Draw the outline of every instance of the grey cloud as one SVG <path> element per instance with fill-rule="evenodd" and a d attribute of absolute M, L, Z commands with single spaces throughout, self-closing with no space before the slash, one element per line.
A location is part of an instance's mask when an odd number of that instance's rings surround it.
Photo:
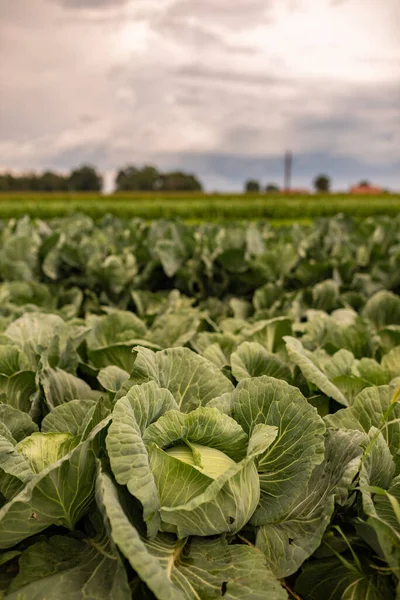
<path fill-rule="evenodd" d="M 235 0 L 234 10 L 230 1 L 222 0 L 176 0 L 165 12 L 163 16 L 164 28 L 170 24 L 178 21 L 184 23 L 190 19 L 207 20 L 209 24 L 221 26 L 234 30 L 240 30 L 252 27 L 268 19 L 269 8 L 272 4 L 272 0 Z"/>
<path fill-rule="evenodd" d="M 346 153 L 361 156 L 369 156 L 377 162 L 390 161 L 391 157 L 398 155 L 398 147 L 400 143 L 400 104 L 398 103 L 399 85 L 389 85 L 378 88 L 373 85 L 353 86 L 351 90 L 340 90 L 332 93 L 332 97 L 327 96 L 331 90 L 326 90 L 326 110 L 323 116 L 305 112 L 300 110 L 292 114 L 289 126 L 298 142 L 302 148 L 313 148 L 340 154 Z"/>
<path fill-rule="evenodd" d="M 230 10 L 226 1 L 218 0 L 211 3 L 207 0 L 200 2 L 193 2 L 193 0 L 178 0 L 155 18 L 151 20 L 152 29 L 166 38 L 177 40 L 184 45 L 193 47 L 201 53 L 205 50 L 213 47 L 231 53 L 238 53 L 249 54 L 256 53 L 257 49 L 248 44 L 233 45 L 226 40 L 223 32 L 226 28 L 231 29 L 245 29 L 253 26 L 261 21 L 265 21 L 266 3 L 253 0 L 247 1 L 245 7 L 240 0 L 235 4 L 235 10 Z"/>
<path fill-rule="evenodd" d="M 82 123 L 85 124 L 96 122 L 99 119 L 93 115 L 87 114 L 82 114 L 79 118 Z"/>
<path fill-rule="evenodd" d="M 215 32 L 207 26 L 201 24 L 179 19 L 161 19 L 152 23 L 153 30 L 167 38 L 178 39 L 181 44 L 187 46 L 192 46 L 200 50 L 215 48 L 231 52 L 243 52 L 241 48 L 233 48 L 230 44 L 226 43 L 223 37 Z M 246 52 L 251 52 L 255 50 L 248 47 L 243 49 Z"/>
<path fill-rule="evenodd" d="M 201 47 L 204 45 L 216 45 L 220 47 L 224 46 L 223 38 L 205 26 L 189 22 L 184 23 L 179 19 L 169 19 L 171 20 L 161 19 L 153 23 L 153 29 L 159 33 L 168 37 L 174 37 L 184 44 L 189 44 Z"/>
<path fill-rule="evenodd" d="M 245 13 L 249 19 L 255 16 L 263 15 L 272 3 L 272 0 L 236 0 L 233 11 L 232 3 L 221 0 L 202 0 L 202 3 L 197 0 L 176 0 L 170 5 L 169 14 L 184 16 L 188 15 L 213 17 L 216 21 L 221 17 L 226 17 L 238 22 Z"/>
<path fill-rule="evenodd" d="M 182 87 L 182 89 L 176 93 L 175 98 L 175 102 L 179 105 L 185 107 L 200 107 L 204 105 L 206 101 L 206 95 L 197 87 L 186 86 L 188 87 Z"/>
<path fill-rule="evenodd" d="M 239 147 L 242 145 L 246 147 L 256 144 L 259 145 L 265 134 L 262 127 L 251 125 L 240 124 L 229 128 L 225 133 L 224 138 L 224 143 L 229 147 Z"/>
<path fill-rule="evenodd" d="M 100 9 L 109 8 L 113 8 L 117 5 L 127 4 L 128 0 L 57 0 L 58 3 L 68 8 L 83 8 L 96 8 Z"/>
<path fill-rule="evenodd" d="M 244 181 L 249 178 L 259 179 L 264 185 L 268 182 L 274 182 L 281 186 L 283 179 L 283 152 L 274 156 L 266 156 L 262 154 L 254 154 L 246 156 L 227 153 L 175 153 L 167 155 L 154 155 L 155 162 L 163 168 L 181 168 L 197 173 L 205 183 L 208 189 L 237 190 L 242 189 Z M 368 161 L 354 158 L 350 155 L 328 152 L 295 152 L 293 168 L 293 186 L 311 188 L 313 179 L 318 173 L 325 172 L 329 174 L 333 180 L 334 189 L 347 189 L 350 184 L 367 177 L 378 185 L 388 186 L 398 190 L 399 182 L 397 174 L 400 167 L 400 162 L 395 160 L 378 165 Z"/>
<path fill-rule="evenodd" d="M 354 86 L 349 90 L 338 90 L 332 85 L 318 92 L 305 84 L 301 88 L 298 84 L 293 90 L 295 94 L 290 94 L 279 101 L 276 93 L 271 93 L 268 97 L 262 94 L 244 97 L 230 101 L 229 110 L 219 122 L 219 147 L 235 153 L 240 148 L 242 154 L 256 152 L 272 155 L 288 144 L 300 152 L 315 150 L 333 153 L 340 155 L 345 153 L 380 163 L 398 155 L 398 149 L 400 142 L 400 106 L 397 101 L 396 87 L 389 85 L 379 89 L 374 86 Z"/>
<path fill-rule="evenodd" d="M 106 169 L 110 158 L 108 146 L 104 143 L 101 144 L 91 145 L 81 144 L 77 145 L 60 152 L 53 153 L 52 156 L 47 159 L 46 164 L 51 168 L 64 170 L 84 163 L 96 165 L 100 169 Z"/>
<path fill-rule="evenodd" d="M 350 125 L 354 129 L 358 129 L 361 123 L 360 121 L 357 121 L 350 115 L 346 117 L 338 117 L 314 118 L 302 119 L 301 124 L 302 129 L 312 132 L 321 132 L 322 134 L 331 133 L 341 135 L 342 131 L 349 128 Z"/>
<path fill-rule="evenodd" d="M 184 66 L 176 70 L 176 74 L 194 80 L 198 79 L 205 80 L 256 85 L 262 85 L 266 84 L 270 85 L 275 84 L 279 84 L 285 82 L 284 78 L 277 77 L 274 75 L 263 74 L 265 75 L 247 73 L 242 71 L 238 72 L 231 69 L 222 69 L 208 68 L 199 63 Z"/>

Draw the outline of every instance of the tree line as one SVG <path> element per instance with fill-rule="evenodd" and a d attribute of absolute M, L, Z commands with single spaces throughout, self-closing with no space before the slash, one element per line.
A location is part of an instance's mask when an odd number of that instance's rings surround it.
<path fill-rule="evenodd" d="M 30 172 L 18 175 L 7 173 L 0 174 L 0 192 L 100 192 L 103 187 L 103 177 L 92 165 L 83 165 L 66 174 L 62 174 L 48 170 L 41 173 Z M 146 165 L 139 167 L 129 165 L 118 170 L 115 180 L 115 188 L 116 192 L 141 191 L 165 191 L 200 192 L 204 190 L 202 184 L 194 174 L 178 171 L 162 172 L 154 166 Z M 281 191 L 278 185 L 269 182 L 264 188 L 256 179 L 250 179 L 245 182 L 244 189 L 245 193 L 277 193 Z M 331 180 L 329 176 L 322 174 L 316 177 L 313 182 L 314 189 L 318 193 L 329 193 L 331 189 Z M 368 181 L 360 181 L 359 186 L 369 186 Z"/>
<path fill-rule="evenodd" d="M 268 193 L 276 193 L 280 192 L 279 186 L 273 183 L 269 183 L 263 188 L 262 184 L 258 180 L 250 179 L 245 182 L 244 189 L 245 193 L 260 193 L 264 191 Z M 330 192 L 331 188 L 331 181 L 330 177 L 324 174 L 321 174 L 316 177 L 313 182 L 313 186 L 316 192 L 321 193 L 326 193 Z"/>
<path fill-rule="evenodd" d="M 42 173 L 27 173 L 16 175 L 9 173 L 0 174 L 0 191 L 17 192 L 31 191 L 36 192 L 100 192 L 103 187 L 103 177 L 92 165 L 83 165 L 65 175 L 48 170 Z M 153 166 L 146 165 L 140 168 L 130 165 L 118 170 L 115 181 L 116 191 L 202 191 L 202 184 L 195 175 L 186 173 L 180 171 L 162 172 Z"/>

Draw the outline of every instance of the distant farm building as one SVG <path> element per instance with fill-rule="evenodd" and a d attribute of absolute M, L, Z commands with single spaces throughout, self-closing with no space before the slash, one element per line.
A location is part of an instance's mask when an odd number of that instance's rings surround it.
<path fill-rule="evenodd" d="M 381 195 L 384 191 L 382 188 L 374 186 L 368 185 L 355 185 L 357 186 L 353 186 L 349 189 L 351 194 L 366 195 L 370 194 L 371 195 Z"/>

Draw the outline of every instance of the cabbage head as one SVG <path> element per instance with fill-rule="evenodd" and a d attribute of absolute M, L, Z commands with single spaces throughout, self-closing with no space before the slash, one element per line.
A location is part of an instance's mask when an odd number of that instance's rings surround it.
<path fill-rule="evenodd" d="M 160 532 L 175 533 L 179 539 L 192 535 L 205 536 L 226 533 L 235 534 L 250 520 L 260 501 L 260 482 L 257 470 L 257 457 L 264 453 L 277 435 L 277 427 L 259 424 L 249 436 L 233 418 L 212 407 L 200 407 L 188 413 L 182 413 L 170 392 L 160 387 L 153 381 L 139 386 L 133 386 L 126 395 L 118 400 L 114 408 L 113 419 L 107 438 L 107 447 L 113 472 L 117 482 L 128 487 L 130 493 L 141 502 L 149 536 L 153 536 Z"/>

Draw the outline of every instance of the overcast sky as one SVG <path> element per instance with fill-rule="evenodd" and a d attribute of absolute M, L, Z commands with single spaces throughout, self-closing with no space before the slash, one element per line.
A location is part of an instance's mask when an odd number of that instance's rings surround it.
<path fill-rule="evenodd" d="M 400 0 L 0 0 L 0 168 L 20 169 L 68 168 L 90 161 L 106 174 L 108 185 L 115 168 L 130 163 L 153 163 L 164 169 L 181 168 L 198 173 L 208 189 L 237 190 L 248 176 L 282 184 L 282 154 L 289 147 L 294 153 L 294 185 L 309 187 L 314 176 L 323 170 L 331 175 L 336 190 L 362 178 L 400 190 Z"/>

